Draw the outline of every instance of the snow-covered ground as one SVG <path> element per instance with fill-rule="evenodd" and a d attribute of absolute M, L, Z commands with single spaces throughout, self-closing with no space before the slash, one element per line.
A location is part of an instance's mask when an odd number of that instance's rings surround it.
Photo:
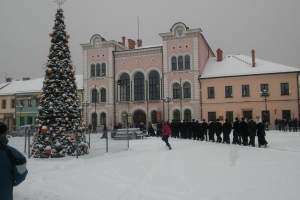
<path fill-rule="evenodd" d="M 171 138 L 170 143 L 173 149 L 169 150 L 160 138 L 153 137 L 146 139 L 134 140 L 130 141 L 130 149 L 109 153 L 100 150 L 98 144 L 91 147 L 89 155 L 80 157 L 67 157 L 60 159 L 27 159 L 29 173 L 26 180 L 20 185 L 14 188 L 14 199 L 21 200 L 78 200 L 193 200 L 283 200 L 300 200 L 300 144 L 300 132 L 291 132 L 268 131 L 266 139 L 269 143 L 268 148 L 249 147 Z M 10 138 L 11 143 L 17 145 L 15 138 Z"/>

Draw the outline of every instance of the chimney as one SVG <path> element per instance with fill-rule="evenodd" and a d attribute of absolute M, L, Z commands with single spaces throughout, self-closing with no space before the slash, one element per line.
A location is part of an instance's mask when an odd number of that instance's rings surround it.
<path fill-rule="evenodd" d="M 128 39 L 128 48 L 131 49 L 135 49 L 135 41 L 131 39 Z"/>
<path fill-rule="evenodd" d="M 11 82 L 11 78 L 9 77 L 10 78 L 6 78 L 6 82 Z"/>
<path fill-rule="evenodd" d="M 253 50 L 251 51 L 252 55 L 252 67 L 255 67 L 256 63 L 255 65 L 255 51 Z"/>
<path fill-rule="evenodd" d="M 216 50 L 217 54 L 217 59 L 218 63 L 220 61 L 222 61 L 223 54 L 222 56 L 222 54 L 223 52 L 219 47 L 217 51 Z"/>
<path fill-rule="evenodd" d="M 143 40 L 139 39 L 137 41 L 137 45 L 138 49 L 140 47 L 142 47 L 142 41 Z"/>
<path fill-rule="evenodd" d="M 124 35 L 122 38 L 122 43 L 125 47 L 125 42 L 126 38 Z"/>
<path fill-rule="evenodd" d="M 23 77 L 23 81 L 30 80 L 30 78 L 28 77 Z"/>

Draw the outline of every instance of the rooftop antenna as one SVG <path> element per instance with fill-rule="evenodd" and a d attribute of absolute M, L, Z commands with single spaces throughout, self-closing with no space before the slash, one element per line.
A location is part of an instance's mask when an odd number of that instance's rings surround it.
<path fill-rule="evenodd" d="M 56 0 L 52 2 L 56 2 L 59 6 L 60 7 L 63 3 L 64 5 L 64 1 L 66 0 Z"/>

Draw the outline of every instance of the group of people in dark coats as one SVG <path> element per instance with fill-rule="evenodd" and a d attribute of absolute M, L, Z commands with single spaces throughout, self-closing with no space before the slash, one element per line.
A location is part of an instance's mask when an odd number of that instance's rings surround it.
<path fill-rule="evenodd" d="M 300 122 L 297 118 L 291 119 L 278 119 L 276 118 L 274 122 L 275 122 L 276 130 L 287 132 L 287 131 L 292 132 L 297 132 L 298 130 L 299 125 L 300 127 Z"/>
<path fill-rule="evenodd" d="M 255 137 L 258 136 L 258 147 L 266 147 L 268 143 L 265 138 L 265 128 L 263 124 L 261 118 L 257 123 L 250 118 L 247 123 L 244 118 L 239 119 L 235 118 L 233 125 L 226 118 L 224 123 L 222 124 L 218 118 L 216 121 L 210 120 L 208 124 L 204 118 L 201 122 L 193 119 L 191 122 L 184 120 L 182 122 L 178 120 L 174 120 L 173 119 L 171 123 L 165 122 L 171 127 L 172 137 L 176 138 L 189 139 L 214 142 L 219 143 L 223 143 L 230 144 L 230 135 L 233 129 L 233 139 L 232 144 L 235 144 L 247 146 L 251 146 L 255 147 Z M 149 122 L 148 127 L 148 136 L 161 136 L 161 132 L 162 128 L 161 123 L 157 123 L 157 129 L 156 134 L 151 124 Z"/>

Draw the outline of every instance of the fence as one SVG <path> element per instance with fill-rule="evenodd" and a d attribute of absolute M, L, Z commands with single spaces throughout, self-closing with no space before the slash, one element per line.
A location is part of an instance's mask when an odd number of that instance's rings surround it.
<path fill-rule="evenodd" d="M 129 146 L 129 140 L 116 140 L 112 138 L 111 137 L 111 133 L 110 130 L 107 134 L 108 137 L 101 139 L 101 138 L 103 134 L 102 132 L 86 134 L 86 140 L 90 145 L 89 155 L 86 156 L 96 156 L 100 154 L 104 154 L 108 152 L 114 153 L 126 150 L 128 150 Z M 26 137 L 22 136 L 24 137 L 10 137 L 8 138 L 9 142 L 8 144 L 23 153 L 29 158 L 30 154 L 30 146 L 32 142 L 32 136 Z M 26 132 L 26 136 L 28 135 Z"/>

